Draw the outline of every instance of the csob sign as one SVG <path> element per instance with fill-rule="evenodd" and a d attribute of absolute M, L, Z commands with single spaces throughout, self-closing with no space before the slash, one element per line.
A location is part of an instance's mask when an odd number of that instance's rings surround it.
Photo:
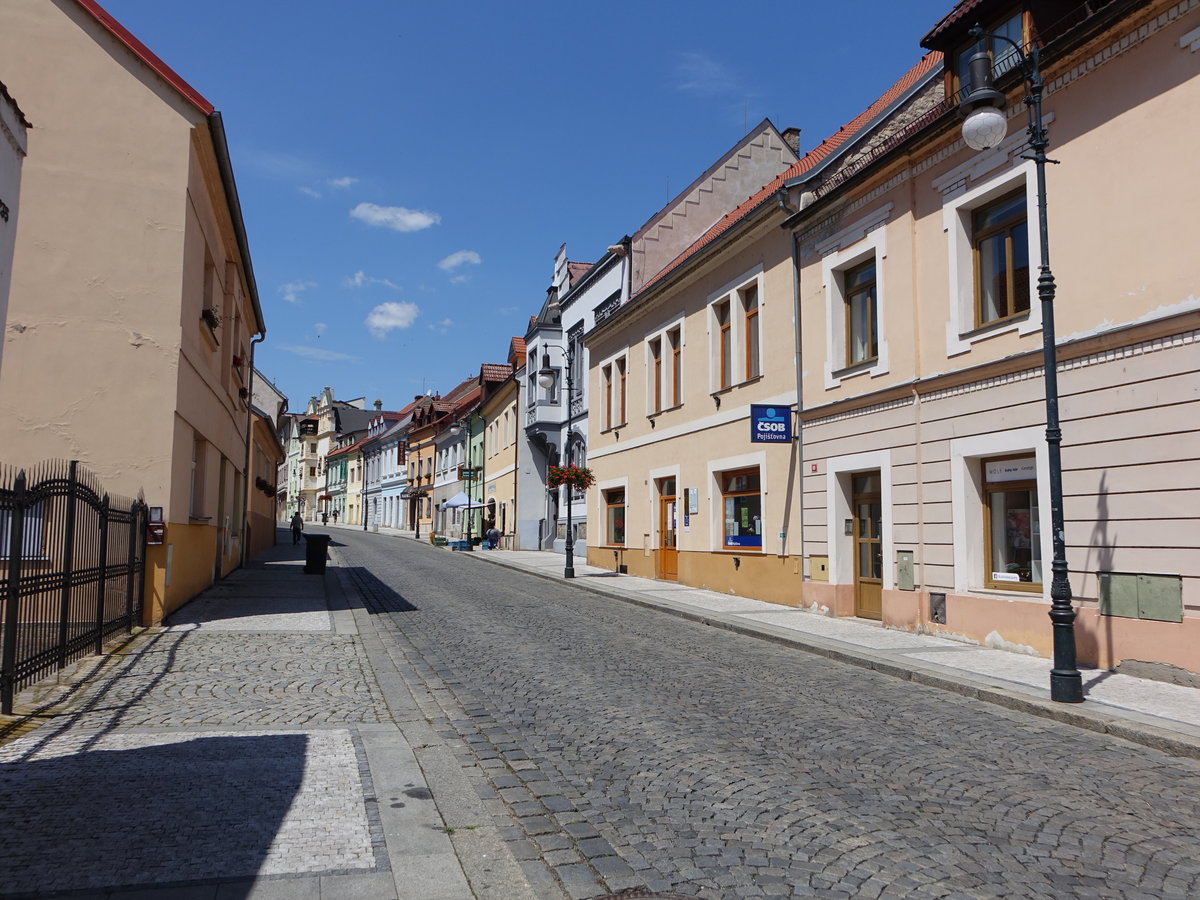
<path fill-rule="evenodd" d="M 783 406 L 755 405 L 751 404 L 750 408 L 751 442 L 788 442 L 792 441 L 791 424 L 791 407 Z"/>

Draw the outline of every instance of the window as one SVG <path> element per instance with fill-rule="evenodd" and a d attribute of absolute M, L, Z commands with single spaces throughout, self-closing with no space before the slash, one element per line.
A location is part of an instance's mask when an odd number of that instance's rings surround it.
<path fill-rule="evenodd" d="M 625 489 L 604 491 L 605 513 L 605 526 L 606 544 L 611 545 L 625 545 Z"/>
<path fill-rule="evenodd" d="M 626 423 L 627 419 L 626 412 L 626 360 L 622 357 L 615 362 L 618 380 L 618 402 L 619 420 L 618 424 L 622 425 Z"/>
<path fill-rule="evenodd" d="M 309 466 L 309 478 L 316 478 L 316 466 Z"/>
<path fill-rule="evenodd" d="M 730 317 L 729 302 L 725 301 L 714 306 L 715 322 L 718 334 L 717 348 L 718 362 L 718 389 L 725 389 L 730 387 L 732 383 L 732 337 Z"/>
<path fill-rule="evenodd" d="M 752 284 L 741 292 L 744 322 L 745 354 L 745 380 L 758 377 L 761 373 L 760 352 L 759 315 L 758 289 L 757 284 Z"/>
<path fill-rule="evenodd" d="M 202 517 L 204 513 L 205 503 L 206 440 L 194 436 L 191 463 L 189 513 L 190 517 Z"/>
<path fill-rule="evenodd" d="M 876 269 L 874 257 L 867 262 L 846 271 L 843 276 L 843 295 L 845 310 L 845 323 L 846 365 L 851 366 L 877 358 L 878 354 L 876 288 Z"/>
<path fill-rule="evenodd" d="M 316 455 L 318 451 L 317 448 L 317 444 L 310 442 L 309 447 L 309 451 L 310 455 Z"/>
<path fill-rule="evenodd" d="M 975 260 L 976 328 L 1030 311 L 1029 240 L 1024 189 L 974 210 L 972 214 L 972 242 Z"/>
<path fill-rule="evenodd" d="M 620 357 L 601 367 L 601 377 L 604 401 L 602 428 L 608 430 L 622 426 L 626 423 L 626 357 Z"/>
<path fill-rule="evenodd" d="M 649 342 L 651 377 L 651 411 L 656 413 L 661 411 L 663 407 L 663 380 L 664 376 L 662 348 L 662 338 L 655 338 Z"/>
<path fill-rule="evenodd" d="M 681 392 L 682 372 L 681 343 L 682 345 L 681 328 L 677 327 L 668 332 L 667 336 L 671 359 L 670 368 L 670 393 L 672 406 L 679 406 L 682 402 Z"/>
<path fill-rule="evenodd" d="M 993 59 L 993 68 L 997 76 L 1004 74 L 1016 66 L 1020 58 L 1015 49 L 1008 41 L 987 37 L 981 37 L 976 41 L 963 45 L 955 55 L 954 73 L 956 80 L 955 88 L 964 91 L 970 91 L 968 66 L 970 58 L 980 49 L 991 51 Z M 1002 21 L 993 22 L 983 30 L 989 33 L 1007 38 L 1024 47 L 1023 15 L 1019 10 Z"/>
<path fill-rule="evenodd" d="M 760 477 L 758 467 L 719 473 L 724 514 L 723 549 L 735 550 L 750 548 L 761 549 L 762 542 Z"/>
<path fill-rule="evenodd" d="M 987 459 L 982 461 L 984 489 L 985 585 L 990 588 L 1042 591 L 1041 541 L 1035 457 L 1025 456 Z"/>

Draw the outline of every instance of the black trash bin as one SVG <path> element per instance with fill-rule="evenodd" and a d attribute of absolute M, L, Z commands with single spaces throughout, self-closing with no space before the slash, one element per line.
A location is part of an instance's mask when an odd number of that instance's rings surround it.
<path fill-rule="evenodd" d="M 325 534 L 307 534 L 303 535 L 306 545 L 306 559 L 304 569 L 304 574 L 324 574 L 326 569 L 327 553 L 328 547 L 331 540 L 331 535 Z"/>

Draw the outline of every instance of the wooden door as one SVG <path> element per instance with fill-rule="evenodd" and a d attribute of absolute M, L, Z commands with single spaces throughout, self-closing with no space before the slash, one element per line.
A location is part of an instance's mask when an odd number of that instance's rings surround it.
<path fill-rule="evenodd" d="M 659 577 L 664 580 L 677 581 L 678 570 L 677 531 L 677 510 L 678 506 L 674 479 L 665 479 L 660 485 L 659 548 Z"/>
<path fill-rule="evenodd" d="M 882 508 L 879 472 L 854 475 L 852 479 L 853 535 L 853 546 L 855 578 L 855 614 L 861 617 L 880 620 L 882 615 Z"/>

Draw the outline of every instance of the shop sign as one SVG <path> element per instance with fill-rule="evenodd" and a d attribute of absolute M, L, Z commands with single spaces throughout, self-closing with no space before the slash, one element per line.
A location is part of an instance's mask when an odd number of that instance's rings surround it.
<path fill-rule="evenodd" d="M 791 426 L 791 407 L 753 404 L 750 406 L 751 442 L 788 442 L 792 441 Z"/>

